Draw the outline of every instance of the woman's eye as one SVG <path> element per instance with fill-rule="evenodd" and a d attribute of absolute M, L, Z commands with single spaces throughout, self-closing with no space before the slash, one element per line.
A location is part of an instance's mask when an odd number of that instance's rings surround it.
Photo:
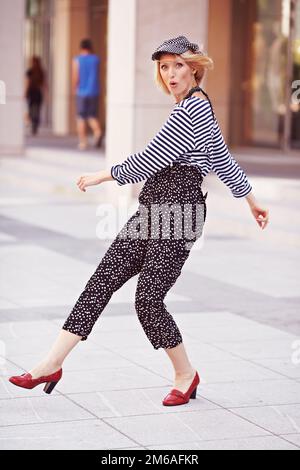
<path fill-rule="evenodd" d="M 177 63 L 176 66 L 178 66 L 182 67 L 184 65 L 181 63 Z M 162 65 L 161 68 L 163 71 L 166 67 L 166 65 Z"/>

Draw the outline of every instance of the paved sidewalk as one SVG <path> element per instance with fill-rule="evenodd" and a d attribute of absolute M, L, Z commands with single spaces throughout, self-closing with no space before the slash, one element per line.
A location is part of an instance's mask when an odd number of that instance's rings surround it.
<path fill-rule="evenodd" d="M 166 303 L 181 330 L 188 353 L 201 378 L 196 399 L 180 407 L 163 407 L 161 401 L 173 385 L 172 367 L 163 349 L 155 351 L 144 334 L 134 310 L 134 298 L 137 276 L 128 281 L 112 298 L 100 317 L 88 340 L 79 344 L 65 361 L 63 378 L 50 396 L 44 394 L 41 386 L 30 391 L 13 386 L 7 380 L 10 375 L 22 373 L 38 362 L 48 350 L 68 314 L 110 243 L 96 236 L 102 190 L 95 187 L 81 194 L 74 185 L 74 175 L 83 171 L 93 171 L 104 163 L 102 156 L 74 153 L 66 149 L 42 149 L 31 147 L 26 158 L 0 158 L 0 165 L 0 421 L 0 449 L 7 449 L 243 449 L 300 449 L 300 333 L 299 310 L 299 203 L 300 181 L 290 178 L 268 178 L 249 174 L 257 199 L 270 209 L 270 224 L 264 232 L 258 228 L 244 200 L 234 199 L 223 184 L 212 174 L 205 179 L 205 188 L 208 192 L 208 216 L 203 237 L 193 248 L 180 277 L 167 296 Z"/>

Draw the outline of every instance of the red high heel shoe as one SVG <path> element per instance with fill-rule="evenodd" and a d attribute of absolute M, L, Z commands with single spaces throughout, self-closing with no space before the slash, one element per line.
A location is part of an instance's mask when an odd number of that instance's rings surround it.
<path fill-rule="evenodd" d="M 20 376 L 13 376 L 9 378 L 10 382 L 17 386 L 28 389 L 31 389 L 41 384 L 46 382 L 44 389 L 43 389 L 45 393 L 50 394 L 58 383 L 62 376 L 62 368 L 56 372 L 47 376 L 42 376 L 36 379 L 32 379 L 31 373 L 25 373 Z"/>
<path fill-rule="evenodd" d="M 162 403 L 165 406 L 173 406 L 180 405 L 188 403 L 190 398 L 195 399 L 196 397 L 197 387 L 200 382 L 200 378 L 197 372 L 196 373 L 192 382 L 192 383 L 186 393 L 182 393 L 182 392 L 176 389 L 172 389 L 170 393 L 165 397 Z"/>

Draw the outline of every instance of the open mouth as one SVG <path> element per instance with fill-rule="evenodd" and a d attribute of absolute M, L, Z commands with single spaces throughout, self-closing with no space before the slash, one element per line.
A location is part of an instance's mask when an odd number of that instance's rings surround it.
<path fill-rule="evenodd" d="M 175 82 L 170 82 L 170 86 L 173 87 L 177 86 L 177 83 Z"/>

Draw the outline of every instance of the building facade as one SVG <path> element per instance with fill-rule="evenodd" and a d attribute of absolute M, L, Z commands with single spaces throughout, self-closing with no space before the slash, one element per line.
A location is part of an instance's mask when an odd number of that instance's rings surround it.
<path fill-rule="evenodd" d="M 101 94 L 99 98 L 99 117 L 106 136 L 106 156 L 108 164 L 122 160 L 132 152 L 142 149 L 157 130 L 170 111 L 174 103 L 155 86 L 153 78 L 154 65 L 150 54 L 162 41 L 172 36 L 183 34 L 201 45 L 214 60 L 215 68 L 208 73 L 202 85 L 211 98 L 227 142 L 232 147 L 249 147 L 282 149 L 300 157 L 300 0 L 207 0 L 174 0 L 170 2 L 139 0 L 13 0 L 2 0 L 0 17 L 1 61 L 0 79 L 6 83 L 7 100 L 5 105 L 0 105 L 0 153 L 21 151 L 23 144 L 22 118 L 23 100 L 23 75 L 33 54 L 41 56 L 47 73 L 48 87 L 48 98 L 43 110 L 43 122 L 54 134 L 65 135 L 75 132 L 75 102 L 71 87 L 71 63 L 82 37 L 92 38 L 96 53 L 101 57 Z M 17 140 L 10 144 L 11 135 L 17 136 Z M 13 68 L 13 81 L 9 68 Z"/>

